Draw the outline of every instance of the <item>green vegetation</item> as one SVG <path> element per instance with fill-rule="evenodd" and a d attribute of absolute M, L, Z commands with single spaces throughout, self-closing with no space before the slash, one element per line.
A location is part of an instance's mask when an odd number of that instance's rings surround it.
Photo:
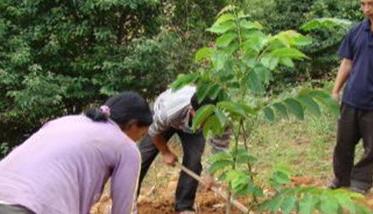
<path fill-rule="evenodd" d="M 362 208 L 353 201 L 358 196 L 344 192 L 334 192 L 312 188 L 292 188 L 289 183 L 290 175 L 301 176 L 310 174 L 325 183 L 331 172 L 331 150 L 334 142 L 335 124 L 338 107 L 329 97 L 330 81 L 335 75 L 339 60 L 336 55 L 337 48 L 348 29 L 355 23 L 363 18 L 359 8 L 359 1 L 343 0 L 268 0 L 218 0 L 210 1 L 190 0 L 184 1 L 162 0 L 89 0 L 85 1 L 37 0 L 30 1 L 2 0 L 0 7 L 0 157 L 4 155 L 50 119 L 67 114 L 77 114 L 90 105 L 95 104 L 122 90 L 135 90 L 152 99 L 168 86 L 179 75 L 173 86 L 178 87 L 188 83 L 195 83 L 199 88 L 200 100 L 208 96 L 222 100 L 215 106 L 207 106 L 199 111 L 193 123 L 195 130 L 203 125 L 205 135 L 217 135 L 227 127 L 234 127 L 232 150 L 212 158 L 212 171 L 228 184 L 233 195 L 244 195 L 250 198 L 249 207 L 256 210 L 309 213 L 315 210 L 325 213 L 339 213 L 343 207 L 353 213 L 363 213 Z M 267 188 L 276 190 L 272 195 L 265 192 Z"/>
<path fill-rule="evenodd" d="M 229 186 L 229 197 L 243 195 L 253 198 L 248 204 L 249 210 L 289 213 L 295 211 L 301 213 L 313 213 L 316 209 L 322 213 L 339 213 L 346 209 L 351 212 L 370 213 L 355 200 L 360 198 L 358 194 L 353 194 L 346 191 L 335 191 L 310 187 L 286 187 L 290 180 L 290 175 L 286 169 L 275 169 L 270 184 L 276 191 L 274 195 L 265 197 L 263 188 L 259 185 L 253 168 L 257 159 L 249 148 L 250 135 L 255 127 L 255 122 L 262 116 L 271 121 L 294 116 L 298 119 L 303 120 L 306 112 L 318 117 L 326 110 L 338 115 L 338 106 L 327 93 L 322 90 L 309 87 L 295 87 L 292 91 L 286 90 L 275 93 L 268 89 L 273 80 L 273 74 L 280 72 L 279 66 L 295 69 L 294 62 L 309 59 L 299 48 L 306 47 L 311 44 L 311 39 L 300 34 L 293 30 L 281 31 L 274 35 L 269 35 L 263 32 L 263 26 L 256 22 L 251 22 L 239 7 L 228 5 L 219 14 L 215 23 L 207 30 L 217 35 L 216 42 L 209 47 L 202 48 L 196 53 L 195 60 L 201 64 L 198 70 L 189 74 L 180 75 L 172 85 L 176 89 L 187 84 L 195 84 L 198 88 L 198 98 L 202 100 L 207 98 L 220 100 L 216 105 L 207 105 L 198 110 L 193 120 L 193 130 L 202 128 L 205 137 L 219 135 L 227 128 L 231 128 L 233 132 L 231 150 L 218 153 L 210 158 L 211 163 L 210 172 L 217 176 Z M 343 20 L 323 18 L 311 21 L 302 26 L 305 31 L 316 30 L 329 30 L 337 27 L 346 28 L 350 23 Z M 227 206 L 227 213 L 231 213 L 228 199 Z"/>
<path fill-rule="evenodd" d="M 175 78 L 177 73 L 185 72 L 191 68 L 191 55 L 194 45 L 206 40 L 201 33 L 226 2 L 221 1 L 206 3 L 198 1 L 189 1 L 184 3 L 172 1 L 146 0 L 137 1 L 129 0 L 116 1 L 112 0 L 66 1 L 57 0 L 47 1 L 27 1 L 5 0 L 0 2 L 0 143 L 9 142 L 10 146 L 17 145 L 49 119 L 68 114 L 80 113 L 88 105 L 103 101 L 109 96 L 124 90 L 136 90 L 151 98 L 166 88 L 168 84 Z"/>

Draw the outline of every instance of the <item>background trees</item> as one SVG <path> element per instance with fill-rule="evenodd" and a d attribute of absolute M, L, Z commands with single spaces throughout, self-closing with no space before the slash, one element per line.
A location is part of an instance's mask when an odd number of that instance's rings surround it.
<path fill-rule="evenodd" d="M 0 6 L 0 143 L 9 143 L 11 147 L 22 141 L 28 134 L 37 129 L 47 120 L 59 116 L 72 113 L 79 113 L 88 105 L 103 101 L 106 97 L 126 89 L 139 91 L 151 99 L 173 81 L 177 74 L 197 70 L 193 57 L 198 47 L 211 43 L 213 35 L 205 30 L 212 24 L 218 13 L 224 6 L 233 2 L 246 12 L 250 21 L 257 21 L 263 25 L 265 33 L 273 34 L 286 29 L 299 30 L 299 25 L 313 18 L 324 17 L 337 17 L 357 21 L 362 18 L 358 1 L 342 0 L 314 0 L 310 1 L 272 0 L 267 1 L 251 0 L 213 0 L 209 1 L 195 0 L 178 1 L 170 0 L 75 0 L 69 1 L 55 0 L 1 0 Z M 313 59 L 303 62 L 297 62 L 297 69 L 281 68 L 284 72 L 274 74 L 275 82 L 271 87 L 280 87 L 299 81 L 306 81 L 334 76 L 333 70 L 338 64 L 335 52 L 345 32 L 337 29 L 331 32 L 321 31 L 312 33 L 313 38 L 317 39 L 313 46 L 302 51 Z"/>
<path fill-rule="evenodd" d="M 181 3 L 173 1 L 145 0 L 74 0 L 70 1 L 52 0 L 19 1 L 13 0 L 2 0 L 0 5 L 0 142 L 14 145 L 22 141 L 32 131 L 39 128 L 44 121 L 64 114 L 79 113 L 89 104 L 97 103 L 122 90 L 136 90 L 151 98 L 165 88 L 174 79 L 175 74 L 187 70 L 191 65 L 189 57 L 193 44 L 198 43 L 200 32 L 206 27 L 225 1 L 206 3 L 199 1 L 189 1 Z"/>

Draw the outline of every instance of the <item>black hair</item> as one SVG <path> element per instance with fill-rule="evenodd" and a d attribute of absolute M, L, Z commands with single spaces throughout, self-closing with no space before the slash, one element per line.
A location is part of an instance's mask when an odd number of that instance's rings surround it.
<path fill-rule="evenodd" d="M 109 118 L 115 122 L 121 127 L 125 127 L 130 121 L 136 121 L 138 126 L 149 126 L 153 121 L 152 117 L 152 113 L 148 104 L 146 100 L 142 96 L 135 92 L 130 91 L 126 91 L 110 98 L 105 102 L 104 106 L 109 107 L 110 112 L 106 112 L 99 108 L 93 108 L 88 110 L 84 112 L 85 115 L 94 121 L 107 121 Z"/>
<path fill-rule="evenodd" d="M 191 99 L 191 105 L 193 109 L 194 110 L 196 111 L 201 107 L 205 105 L 212 104 L 216 104 L 218 101 L 217 97 L 216 99 L 212 99 L 209 97 L 208 96 L 204 98 L 200 103 L 197 96 L 197 92 L 196 94 L 195 92 Z"/>

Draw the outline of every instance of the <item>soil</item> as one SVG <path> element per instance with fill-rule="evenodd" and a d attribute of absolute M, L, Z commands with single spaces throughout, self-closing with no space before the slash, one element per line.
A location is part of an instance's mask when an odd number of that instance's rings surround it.
<path fill-rule="evenodd" d="M 205 192 L 200 192 L 197 197 L 196 202 L 197 200 L 196 207 L 197 213 L 208 214 L 225 214 L 225 207 L 224 200 L 221 199 L 216 195 L 213 192 L 207 191 Z M 158 199 L 151 199 L 153 200 L 146 199 L 142 199 L 138 204 L 138 214 L 174 214 L 174 203 L 173 198 L 163 198 L 162 196 Z M 100 202 L 95 205 L 90 214 L 109 214 L 110 212 L 111 202 L 110 198 L 106 195 L 100 201 Z M 234 208 L 232 214 L 239 214 L 240 212 Z"/>
<path fill-rule="evenodd" d="M 141 193 L 138 199 L 138 214 L 174 214 L 174 195 L 176 188 L 179 172 L 180 171 L 174 168 L 164 167 L 163 163 L 158 159 L 156 159 L 153 169 L 150 170 L 145 178 L 141 189 Z M 219 196 L 214 193 L 203 188 L 200 188 L 197 193 L 195 207 L 198 214 L 225 214 L 225 201 Z M 327 183 L 326 179 L 315 178 L 310 176 L 294 176 L 291 180 L 292 186 L 312 186 L 325 187 Z M 91 211 L 91 214 L 110 214 L 111 202 L 109 195 L 109 186 L 107 186 L 104 194 L 100 201 L 95 205 Z M 364 202 L 366 204 L 373 210 L 373 192 L 365 197 Z M 172 144 L 170 145 L 177 154 L 181 154 L 181 148 Z M 232 214 L 240 214 L 241 212 L 233 208 Z M 266 189 L 264 192 L 271 194 L 271 190 Z M 250 214 L 256 214 L 258 213 L 250 212 Z"/>
<path fill-rule="evenodd" d="M 138 200 L 138 214 L 174 214 L 174 190 L 170 190 L 175 187 L 175 182 L 170 182 L 168 186 L 157 189 L 153 187 L 141 192 L 145 193 L 140 196 Z M 223 199 L 222 199 L 212 191 L 208 191 L 204 189 L 200 189 L 197 194 L 196 207 L 197 213 L 204 214 L 225 214 L 225 203 Z M 92 208 L 91 214 L 110 214 L 111 202 L 110 198 L 106 192 L 99 202 Z M 303 185 L 304 186 L 323 186 L 323 182 L 317 180 L 309 177 L 292 177 L 292 184 L 295 186 Z M 369 193 L 365 198 L 364 203 L 368 205 L 373 211 L 373 193 Z M 232 214 L 237 214 L 241 213 L 239 210 L 233 209 Z"/>

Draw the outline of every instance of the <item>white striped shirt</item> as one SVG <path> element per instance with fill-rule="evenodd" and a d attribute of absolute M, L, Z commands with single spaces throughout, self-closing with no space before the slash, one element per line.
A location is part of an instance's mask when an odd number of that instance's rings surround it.
<path fill-rule="evenodd" d="M 186 86 L 182 88 L 177 90 L 169 89 L 159 95 L 154 104 L 154 111 L 153 122 L 149 129 L 149 135 L 153 137 L 166 131 L 170 128 L 173 128 L 181 130 L 185 130 L 188 128 L 187 125 L 189 121 L 190 114 L 189 114 L 192 109 L 191 104 L 191 99 L 196 91 L 196 86 Z"/>

